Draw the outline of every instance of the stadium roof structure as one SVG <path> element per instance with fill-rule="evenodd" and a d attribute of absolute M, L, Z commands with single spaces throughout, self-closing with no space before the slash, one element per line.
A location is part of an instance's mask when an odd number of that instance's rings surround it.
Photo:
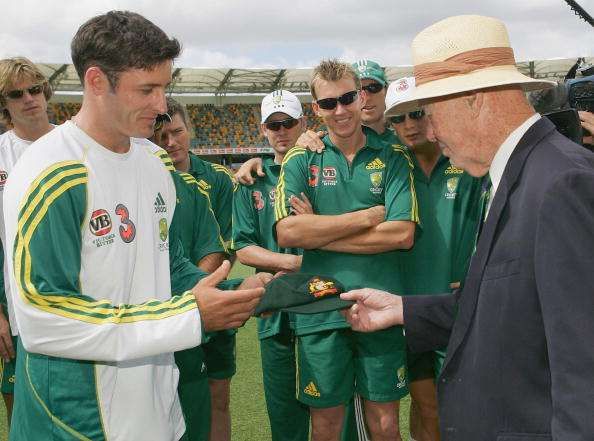
<path fill-rule="evenodd" d="M 308 84 L 313 68 L 277 69 L 213 68 L 190 68 L 176 67 L 173 72 L 172 81 L 169 92 L 184 104 L 201 104 L 210 103 L 216 105 L 231 103 L 250 103 L 259 102 L 262 96 L 276 89 L 283 88 L 301 95 L 304 102 L 311 101 Z M 49 79 L 55 92 L 54 102 L 76 102 L 81 100 L 82 87 L 72 64 L 38 64 L 38 66 Z M 531 77 L 562 80 L 568 71 L 575 63 L 577 59 L 550 59 L 519 62 L 517 66 L 522 72 Z M 385 68 L 388 79 L 392 81 L 402 77 L 412 75 L 412 66 L 389 66 Z M 594 65 L 594 57 L 585 58 L 586 63 Z"/>

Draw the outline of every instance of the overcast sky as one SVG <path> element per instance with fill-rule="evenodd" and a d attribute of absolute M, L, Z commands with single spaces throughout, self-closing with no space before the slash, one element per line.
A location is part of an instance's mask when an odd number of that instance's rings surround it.
<path fill-rule="evenodd" d="M 181 67 L 314 67 L 321 58 L 336 57 L 353 61 L 360 58 L 369 58 L 390 66 L 411 64 L 410 43 L 413 37 L 425 27 L 447 16 L 462 14 L 479 14 L 497 17 L 507 24 L 517 61 L 584 56 L 594 56 L 594 29 L 575 15 L 563 0 L 358 0 L 304 0 L 282 1 L 247 0 L 159 0 L 101 0 L 52 1 L 32 0 L 6 0 L 0 15 L 0 58 L 22 54 L 37 62 L 52 63 L 70 63 L 69 44 L 78 27 L 89 18 L 112 9 L 129 9 L 144 15 L 181 41 L 184 49 L 177 65 Z M 577 0 L 590 14 L 594 17 L 594 0 Z"/>

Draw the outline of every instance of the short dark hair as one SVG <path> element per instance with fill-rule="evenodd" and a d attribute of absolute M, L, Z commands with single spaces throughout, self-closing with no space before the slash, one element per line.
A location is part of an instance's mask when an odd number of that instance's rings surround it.
<path fill-rule="evenodd" d="M 150 69 L 165 61 L 175 59 L 181 51 L 181 46 L 177 39 L 168 37 L 158 26 L 139 14 L 127 11 L 112 11 L 92 18 L 79 28 L 71 43 L 71 56 L 78 75 L 84 88 L 84 74 L 90 66 L 97 66 L 104 72 L 108 79 L 112 88 L 116 88 L 119 74 L 129 69 Z"/>
<path fill-rule="evenodd" d="M 172 119 L 176 114 L 179 114 L 183 121 L 186 128 L 189 128 L 188 123 L 188 118 L 186 110 L 184 106 L 174 99 L 170 97 L 166 97 L 167 107 L 167 112 Z"/>

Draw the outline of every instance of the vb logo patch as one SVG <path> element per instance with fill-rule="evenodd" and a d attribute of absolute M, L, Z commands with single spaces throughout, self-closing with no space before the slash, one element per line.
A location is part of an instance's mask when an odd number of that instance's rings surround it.
<path fill-rule="evenodd" d="M 8 173 L 6 171 L 2 170 L 0 170 L 0 190 L 2 190 L 5 184 L 8 177 Z"/>
<path fill-rule="evenodd" d="M 97 248 L 114 243 L 115 234 L 111 233 L 112 227 L 112 220 L 106 209 L 97 209 L 92 212 L 89 222 L 89 230 L 96 238 L 92 242 Z"/>
<path fill-rule="evenodd" d="M 335 168 L 333 167 L 323 167 L 322 175 L 323 177 L 323 185 L 326 186 L 335 186 L 336 184 L 337 173 Z"/>
<path fill-rule="evenodd" d="M 370 192 L 376 195 L 378 195 L 382 193 L 383 189 L 381 186 L 383 178 L 383 172 L 379 171 L 381 172 L 374 172 L 370 174 L 370 179 L 372 186 L 370 189 Z"/>
<path fill-rule="evenodd" d="M 459 180 L 459 177 L 451 177 L 453 178 L 449 178 L 446 182 L 446 191 L 445 195 L 446 199 L 455 199 L 457 192 L 456 192 Z"/>
<path fill-rule="evenodd" d="M 112 225 L 111 218 L 108 212 L 104 209 L 99 209 L 94 211 L 93 210 L 89 223 L 89 228 L 92 234 L 96 236 L 103 236 L 107 234 L 111 231 Z"/>
<path fill-rule="evenodd" d="M 254 208 L 255 208 L 259 211 L 263 209 L 264 207 L 264 201 L 262 196 L 262 192 L 258 191 L 254 191 L 252 192 L 252 196 L 254 203 Z"/>
<path fill-rule="evenodd" d="M 313 277 L 308 283 L 308 287 L 310 294 L 317 298 L 323 297 L 329 295 L 337 294 L 338 290 L 335 286 L 333 281 L 324 280 L 318 277 Z"/>
<path fill-rule="evenodd" d="M 311 396 L 318 398 L 321 396 L 317 388 L 313 382 L 310 382 L 304 389 L 304 393 Z"/>

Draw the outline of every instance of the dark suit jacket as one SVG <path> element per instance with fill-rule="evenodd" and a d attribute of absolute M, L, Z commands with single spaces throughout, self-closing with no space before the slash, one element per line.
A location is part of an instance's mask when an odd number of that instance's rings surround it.
<path fill-rule="evenodd" d="M 559 134 L 548 120 L 543 118 L 533 125 L 521 140 L 509 160 L 486 220 L 462 291 L 456 296 L 432 296 L 404 297 L 404 315 L 407 340 L 412 351 L 419 352 L 441 347 L 449 340 L 447 357 L 438 385 L 440 420 L 443 441 L 532 441 L 557 440 L 561 441 L 594 440 L 594 154 Z"/>

